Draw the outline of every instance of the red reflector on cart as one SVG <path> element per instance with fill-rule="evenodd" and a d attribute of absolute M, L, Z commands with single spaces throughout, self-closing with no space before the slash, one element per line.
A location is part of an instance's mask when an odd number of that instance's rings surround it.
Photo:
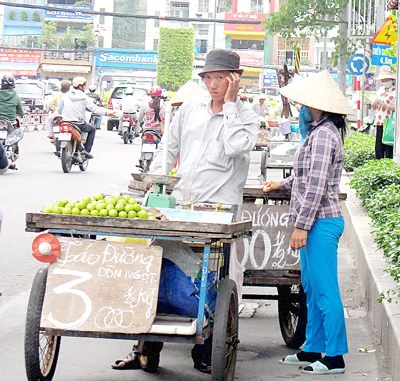
<path fill-rule="evenodd" d="M 60 250 L 61 246 L 59 241 L 55 235 L 48 233 L 43 233 L 35 238 L 32 244 L 32 254 L 38 261 L 46 263 L 50 263 L 55 261 L 60 255 Z"/>

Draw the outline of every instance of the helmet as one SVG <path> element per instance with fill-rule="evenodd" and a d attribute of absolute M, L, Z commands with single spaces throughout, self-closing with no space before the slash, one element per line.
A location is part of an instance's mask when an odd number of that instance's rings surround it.
<path fill-rule="evenodd" d="M 87 81 L 84 77 L 78 76 L 76 77 L 74 77 L 72 83 L 73 87 L 75 88 L 81 85 L 86 85 Z"/>
<path fill-rule="evenodd" d="M 150 96 L 154 97 L 159 96 L 163 95 L 162 94 L 162 88 L 159 86 L 154 86 L 150 88 L 149 92 Z"/>
<path fill-rule="evenodd" d="M 13 75 L 8 73 L 4 74 L 1 80 L 1 87 L 4 89 L 14 88 L 15 86 L 15 79 Z"/>
<path fill-rule="evenodd" d="M 132 87 L 127 87 L 125 93 L 126 95 L 130 95 L 133 94 L 134 91 Z"/>
<path fill-rule="evenodd" d="M 90 92 L 95 92 L 96 90 L 96 86 L 94 85 L 90 85 L 88 89 Z"/>

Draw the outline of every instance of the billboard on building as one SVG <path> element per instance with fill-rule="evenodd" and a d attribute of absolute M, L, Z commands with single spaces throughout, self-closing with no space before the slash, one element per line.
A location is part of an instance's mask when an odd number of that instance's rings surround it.
<path fill-rule="evenodd" d="M 224 24 L 224 31 L 249 32 L 265 32 L 263 25 L 261 23 L 266 18 L 266 14 L 262 13 L 246 13 L 242 12 L 238 13 L 234 13 L 227 12 L 225 15 L 225 20 L 246 21 L 255 21 L 260 22 L 260 24 Z"/>
<path fill-rule="evenodd" d="M 112 48 L 108 49 L 102 49 L 97 53 L 96 58 L 96 68 L 110 68 L 133 69 L 156 70 L 157 58 L 158 56 L 157 51 L 147 51 L 143 50 L 125 49 Z"/>
<path fill-rule="evenodd" d="M 37 76 L 37 69 L 40 64 L 41 60 L 41 53 L 37 51 L 33 51 L 24 49 L 12 49 L 0 48 L 0 72 L 8 72 L 16 76 Z"/>
<path fill-rule="evenodd" d="M 57 5 L 53 7 L 65 9 L 66 10 L 53 10 L 49 9 L 45 11 L 45 20 L 67 21 L 82 22 L 92 21 L 92 15 L 87 13 L 87 11 L 93 11 L 93 6 L 86 6 L 64 5 Z M 50 9 L 52 6 L 50 3 L 49 5 Z"/>

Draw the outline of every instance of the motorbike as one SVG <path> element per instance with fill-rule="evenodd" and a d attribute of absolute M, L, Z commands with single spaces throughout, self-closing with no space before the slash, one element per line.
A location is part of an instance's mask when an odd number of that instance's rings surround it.
<path fill-rule="evenodd" d="M 59 157 L 60 155 L 60 144 L 58 138 L 60 131 L 62 120 L 61 116 L 57 116 L 53 119 L 52 123 L 52 127 L 51 128 L 53 133 L 53 137 L 51 141 L 54 145 L 56 149 L 55 155 Z"/>
<path fill-rule="evenodd" d="M 19 127 L 15 129 L 10 133 L 8 135 L 1 144 L 3 144 L 5 149 L 6 153 L 8 159 L 11 164 L 8 169 L 12 169 L 17 170 L 15 163 L 18 157 L 18 155 L 16 151 L 17 147 L 16 144 L 23 138 L 24 134 L 23 129 Z M 3 130 L 0 130 L 0 135 L 2 131 Z"/>
<path fill-rule="evenodd" d="M 153 159 L 154 154 L 161 140 L 161 131 L 156 129 L 147 129 L 143 131 L 141 138 L 141 157 L 137 166 L 143 173 L 148 173 L 150 165 Z"/>
<path fill-rule="evenodd" d="M 61 152 L 60 155 L 61 162 L 64 173 L 69 173 L 73 165 L 78 165 L 81 171 L 85 171 L 88 166 L 88 160 L 82 152 L 84 148 L 83 144 L 85 143 L 87 136 L 87 132 L 81 131 L 79 125 L 71 122 L 61 121 L 60 132 L 58 135 L 58 139 Z"/>
<path fill-rule="evenodd" d="M 138 137 L 140 133 L 140 127 L 137 121 L 137 113 L 123 113 L 122 118 L 122 126 L 121 137 L 123 140 L 124 144 L 132 143 L 134 138 Z"/>
<path fill-rule="evenodd" d="M 9 169 L 17 169 L 14 163 L 18 159 L 19 151 L 17 143 L 23 138 L 24 133 L 22 128 L 20 128 L 19 120 L 16 120 L 14 125 L 9 119 L 3 116 L 0 116 L 0 142 L 4 147 L 9 161 L 14 164 Z"/>

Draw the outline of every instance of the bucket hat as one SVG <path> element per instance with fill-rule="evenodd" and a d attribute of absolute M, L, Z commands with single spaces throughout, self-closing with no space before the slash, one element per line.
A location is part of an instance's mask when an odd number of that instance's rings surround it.
<path fill-rule="evenodd" d="M 340 114 L 352 114 L 355 112 L 328 71 L 325 70 L 318 73 L 297 81 L 279 89 L 280 93 L 285 97 L 306 106 L 328 112 Z"/>
<path fill-rule="evenodd" d="M 239 73 L 241 75 L 245 69 L 240 69 L 240 56 L 236 53 L 230 50 L 222 49 L 216 49 L 209 52 L 206 57 L 205 65 L 202 72 L 197 74 L 202 77 L 207 73 L 211 72 L 224 71 L 231 71 Z"/>
<path fill-rule="evenodd" d="M 396 73 L 392 70 L 390 66 L 384 65 L 385 66 L 381 66 L 379 73 L 376 79 L 376 80 L 389 79 L 396 79 Z"/>

